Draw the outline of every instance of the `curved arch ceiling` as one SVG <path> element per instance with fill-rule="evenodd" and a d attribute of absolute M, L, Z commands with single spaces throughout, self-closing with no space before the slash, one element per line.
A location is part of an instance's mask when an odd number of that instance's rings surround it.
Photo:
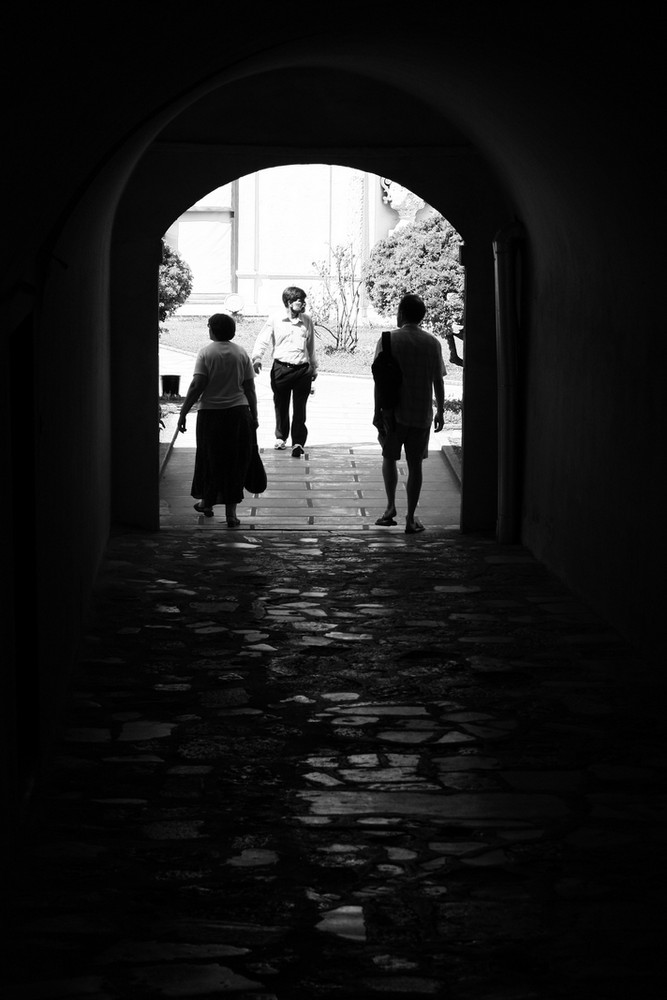
<path fill-rule="evenodd" d="M 329 69 L 302 67 L 263 73 L 227 84 L 199 100 L 173 120 L 162 132 L 158 141 L 201 143 L 232 143 L 236 145 L 317 146 L 394 148 L 405 146 L 467 148 L 469 144 L 460 131 L 425 103 L 398 88 L 389 86 L 367 76 Z"/>
<path fill-rule="evenodd" d="M 153 228 L 164 232 L 174 219 L 210 190 L 247 173 L 291 163 L 328 163 L 361 169 L 382 176 L 388 176 L 416 192 L 464 233 L 466 220 L 457 216 L 457 202 L 464 187 L 477 187 L 476 199 L 468 195 L 468 202 L 481 202 L 480 188 L 497 198 L 490 176 L 470 140 L 434 106 L 397 87 L 358 73 L 321 67 L 303 66 L 261 72 L 222 83 L 175 116 L 157 135 L 138 172 L 142 189 L 142 211 L 154 217 Z M 468 178 L 481 172 L 486 172 L 484 185 Z"/>

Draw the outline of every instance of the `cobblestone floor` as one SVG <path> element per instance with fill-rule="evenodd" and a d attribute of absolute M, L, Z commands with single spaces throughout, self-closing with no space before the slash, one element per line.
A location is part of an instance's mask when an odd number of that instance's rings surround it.
<path fill-rule="evenodd" d="M 440 527 L 415 537 L 396 529 L 223 532 L 172 527 L 155 535 L 119 534 L 111 541 L 60 744 L 17 858 L 5 983 L 10 996 L 30 1000 L 82 997 L 111 1000 L 247 995 L 257 1000 L 362 1000 L 383 996 L 492 1000 L 647 998 L 664 994 L 664 717 L 662 694 L 649 667 L 524 551 Z"/>

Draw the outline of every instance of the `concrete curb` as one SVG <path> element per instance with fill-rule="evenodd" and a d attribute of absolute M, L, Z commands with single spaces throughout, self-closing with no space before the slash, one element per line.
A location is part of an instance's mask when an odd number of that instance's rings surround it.
<path fill-rule="evenodd" d="M 461 464 L 458 456 L 451 445 L 442 445 L 442 452 L 456 477 L 460 485 L 462 481 L 462 477 Z"/>

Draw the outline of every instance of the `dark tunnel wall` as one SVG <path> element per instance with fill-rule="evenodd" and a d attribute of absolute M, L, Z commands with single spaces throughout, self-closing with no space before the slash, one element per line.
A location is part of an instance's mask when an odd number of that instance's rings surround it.
<path fill-rule="evenodd" d="M 212 139 L 224 144 L 229 177 L 309 154 L 391 175 L 390 167 L 467 234 L 480 278 L 479 356 L 473 350 L 466 379 L 467 469 L 463 482 L 469 527 L 479 526 L 495 503 L 495 370 L 490 281 L 494 229 L 516 219 L 526 228 L 520 368 L 522 538 L 544 562 L 636 644 L 651 652 L 661 648 L 662 521 L 664 506 L 664 305 L 664 134 L 659 83 L 665 32 L 654 14 L 629 22 L 602 9 L 561 6 L 553 16 L 510 4 L 484 12 L 475 5 L 411 5 L 408 25 L 374 4 L 314 12 L 312 5 L 292 5 L 289 13 L 266 6 L 211 14 L 210 6 L 179 7 L 178 18 L 155 18 L 151 8 L 116 6 L 106 12 L 103 45 L 96 24 L 40 5 L 24 4 L 7 19 L 12 39 L 2 69 L 10 112 L 2 280 L 3 311 L 2 368 L 13 384 L 3 396 L 4 424 L 12 446 L 1 504 L 5 585 L 16 596 L 3 623 L 3 648 L 9 652 L 3 697 L 7 800 L 20 798 L 16 745 L 16 678 L 25 678 L 26 636 L 37 637 L 34 684 L 20 689 L 39 699 L 33 744 L 38 759 L 79 640 L 95 574 L 111 525 L 112 504 L 135 493 L 144 525 L 156 516 L 157 465 L 144 464 L 141 483 L 128 479 L 127 441 L 140 441 L 141 455 L 152 449 L 149 421 L 155 406 L 136 387 L 157 375 L 153 331 L 131 340 L 127 316 L 147 303 L 133 276 L 140 265 L 149 276 L 156 231 L 180 212 L 187 185 L 140 219 L 114 216 L 119 203 L 131 204 L 133 184 L 159 148 L 193 142 L 205 158 Z M 225 86 L 234 93 L 233 114 L 202 114 Z M 262 88 L 260 73 L 288 71 L 290 86 Z M 344 87 L 340 73 L 365 78 L 362 87 Z M 113 225 L 116 247 L 126 247 L 112 268 Z M 298 138 L 287 127 L 295 114 Z"/>

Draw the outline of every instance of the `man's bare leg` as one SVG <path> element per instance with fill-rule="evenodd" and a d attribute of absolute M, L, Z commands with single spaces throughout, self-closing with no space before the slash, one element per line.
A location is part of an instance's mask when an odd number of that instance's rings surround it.
<path fill-rule="evenodd" d="M 386 509 L 379 522 L 385 521 L 390 524 L 396 514 L 395 498 L 398 479 L 398 473 L 396 461 L 383 456 L 382 472 L 387 501 Z"/>
<path fill-rule="evenodd" d="M 412 532 L 424 530 L 420 522 L 415 516 L 423 481 L 422 459 L 411 459 L 406 456 L 408 463 L 408 475 L 406 487 L 407 501 L 406 531 Z"/>

